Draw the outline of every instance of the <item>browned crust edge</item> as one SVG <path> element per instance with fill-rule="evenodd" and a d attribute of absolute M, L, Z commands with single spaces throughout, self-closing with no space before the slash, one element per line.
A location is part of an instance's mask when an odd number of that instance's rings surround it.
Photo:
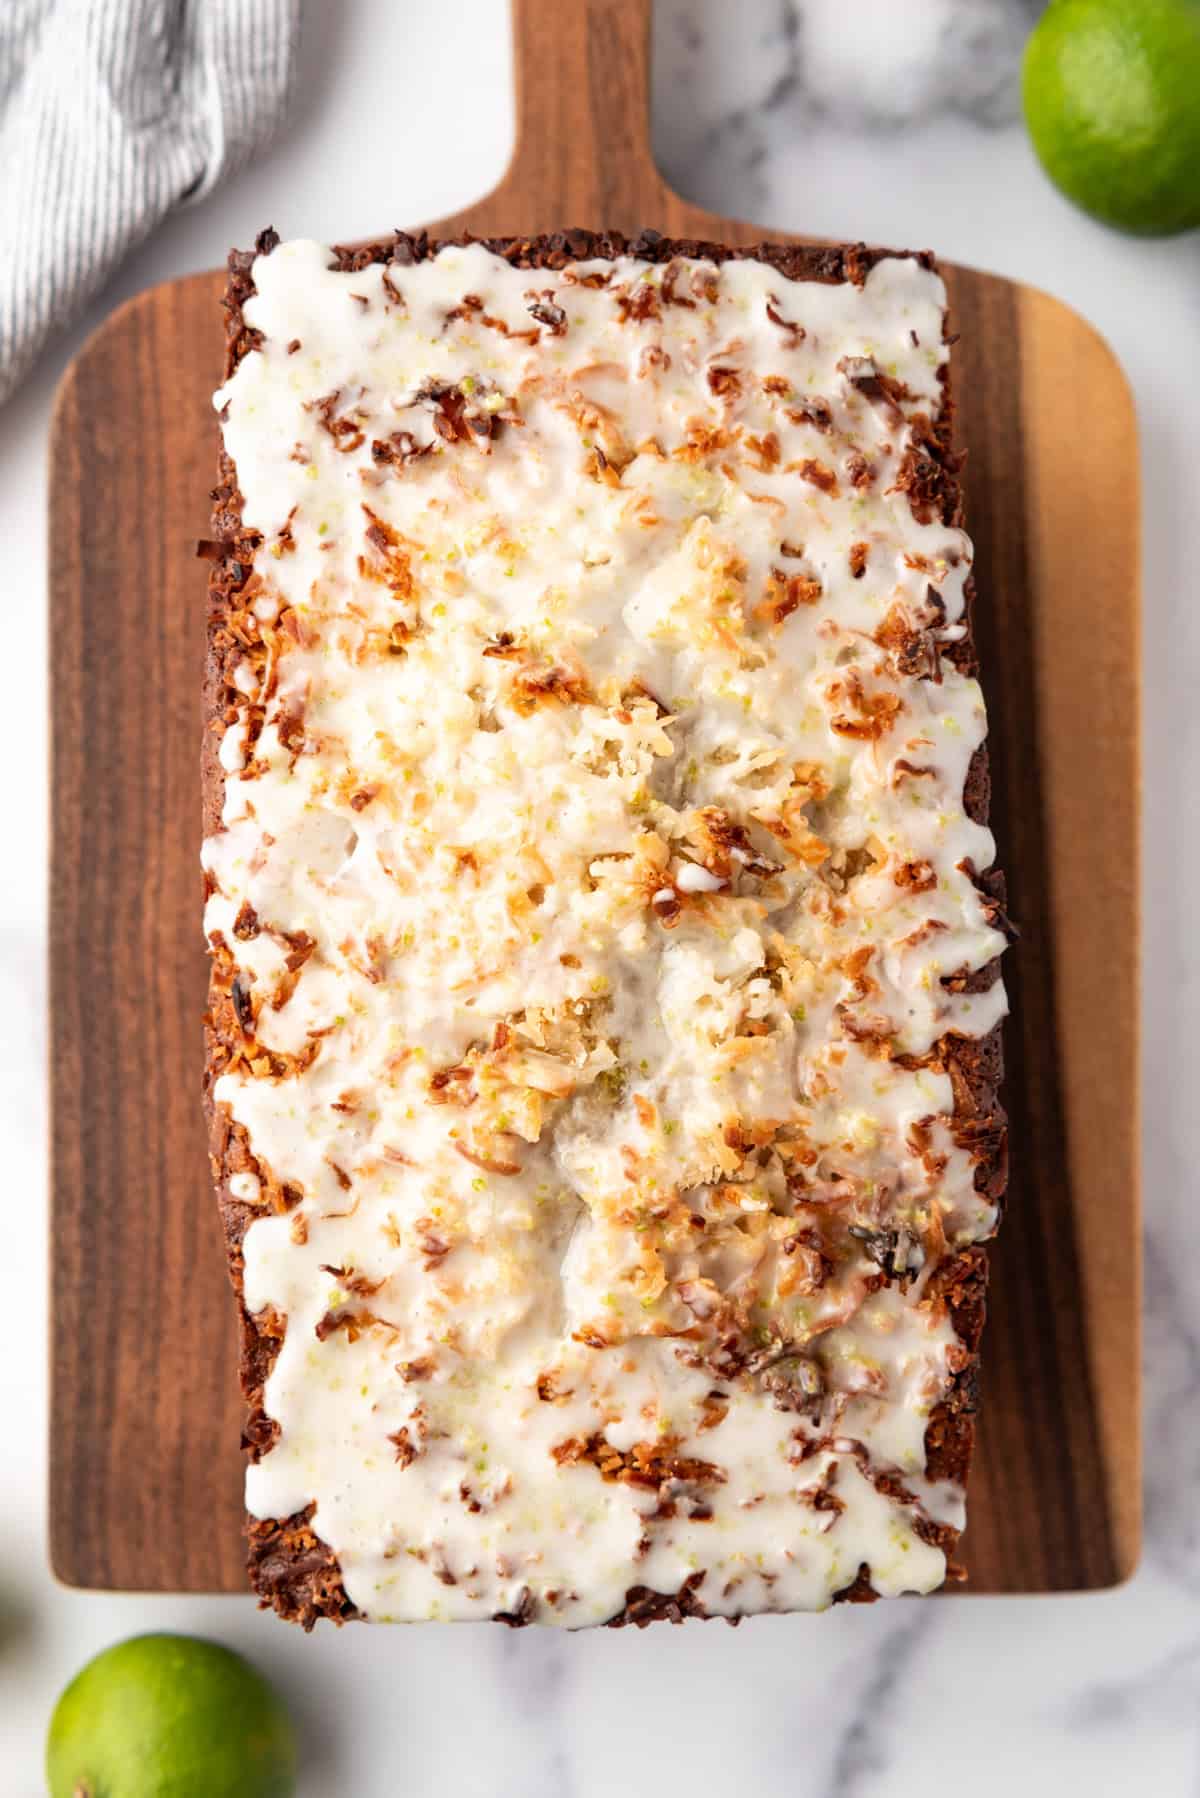
<path fill-rule="evenodd" d="M 334 247 L 336 266 L 349 272 L 378 262 L 412 266 L 447 244 L 479 243 L 517 267 L 557 269 L 572 261 L 630 254 L 655 263 L 681 257 L 722 261 L 748 258 L 768 263 L 790 279 L 861 285 L 873 264 L 892 255 L 912 255 L 924 268 L 937 268 L 932 254 L 857 245 L 821 246 L 767 242 L 739 248 L 645 231 L 636 236 L 578 229 L 535 237 L 477 238 L 468 233 L 437 242 L 404 232 L 357 247 Z M 240 1321 L 240 1381 L 248 1412 L 241 1443 L 254 1461 L 271 1447 L 277 1429 L 264 1411 L 263 1388 L 282 1339 L 284 1322 L 272 1316 L 252 1317 L 244 1304 L 242 1242 L 259 1210 L 232 1197 L 228 1182 L 233 1173 L 252 1164 L 244 1135 L 211 1096 L 231 1019 L 229 995 L 215 967 L 205 1028 L 206 1063 L 204 1094 L 212 1169 Z M 225 627 L 232 599 L 252 573 L 257 534 L 244 528 L 235 466 L 221 447 L 213 495 L 213 543 L 204 547 L 211 558 L 201 761 L 204 836 L 219 829 L 225 778 L 217 755 L 229 701 L 224 669 L 234 647 Z M 247 1519 L 248 1572 L 261 1605 L 310 1630 L 320 1616 L 339 1624 L 362 1616 L 346 1595 L 335 1553 L 311 1531 L 312 1505 L 286 1519 Z M 947 1394 L 931 1415 L 925 1438 L 928 1475 L 967 1486 L 974 1444 L 980 1343 L 986 1315 L 987 1253 L 976 1245 L 942 1266 L 935 1278 L 962 1346 L 962 1363 Z M 984 1145 L 975 1184 L 992 1202 L 1002 1202 L 1007 1182 L 1006 1120 L 998 1098 L 1004 1069 L 1000 1026 L 981 1039 L 942 1038 L 936 1049 L 953 1081 L 956 1121 Z M 953 396 L 943 368 L 944 401 L 936 425 L 923 444 L 923 494 L 952 525 L 962 522 L 961 459 L 953 445 Z M 256 255 L 269 253 L 280 240 L 270 229 L 259 236 L 254 251 L 230 252 L 225 297 L 225 379 L 259 340 L 243 316 Z M 691 1580 L 675 1595 L 633 1586 L 608 1627 L 708 1617 Z M 986 825 L 991 795 L 986 743 L 970 763 L 963 806 L 974 822 Z M 918 1530 L 947 1554 L 948 1579 L 965 1577 L 950 1561 L 960 1532 L 918 1519 Z M 970 624 L 975 592 L 973 576 L 967 583 L 967 635 L 951 653 L 964 672 L 978 668 Z M 878 1596 L 865 1563 L 833 1602 L 871 1602 Z M 994 868 L 976 881 L 1004 927 L 1004 876 Z M 966 982 L 973 991 L 991 985 L 999 970 L 994 961 Z M 497 1619 L 518 1626 L 532 1620 L 523 1610 Z"/>

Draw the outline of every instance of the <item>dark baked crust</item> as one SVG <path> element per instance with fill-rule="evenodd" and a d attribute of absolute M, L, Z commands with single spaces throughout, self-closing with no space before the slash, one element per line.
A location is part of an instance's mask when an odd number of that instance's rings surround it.
<path fill-rule="evenodd" d="M 474 238 L 470 233 L 438 242 L 403 232 L 365 245 L 334 248 L 336 267 L 353 271 L 379 262 L 412 266 L 448 243 L 480 242 L 514 266 L 555 270 L 573 261 L 631 254 L 654 263 L 677 257 L 765 261 L 790 279 L 861 285 L 876 261 L 895 255 L 912 255 L 925 268 L 937 267 L 930 252 L 900 252 L 863 245 L 831 246 L 773 243 L 734 248 L 702 240 L 667 238 L 650 229 L 636 236 L 576 229 L 535 237 Z M 255 1165 L 242 1131 L 213 1099 L 213 1087 L 238 1031 L 227 966 L 214 957 L 206 1026 L 205 1097 L 211 1160 L 240 1322 L 240 1380 L 248 1411 L 242 1444 L 254 1461 L 270 1448 L 278 1431 L 264 1409 L 263 1390 L 283 1336 L 284 1321 L 270 1314 L 250 1315 L 243 1302 L 243 1237 L 259 1210 L 236 1199 L 228 1188 L 232 1174 Z M 219 829 L 225 786 L 218 751 L 233 688 L 225 673 L 238 654 L 229 618 L 251 573 L 259 538 L 243 526 L 236 470 L 222 447 L 213 497 L 213 540 L 199 547 L 211 564 L 204 702 L 206 724 L 201 755 L 204 835 Z M 320 1616 L 339 1623 L 362 1615 L 346 1596 L 335 1554 L 311 1531 L 311 1506 L 287 1519 L 247 1519 L 248 1571 L 260 1603 L 309 1630 Z M 974 1246 L 940 1267 L 934 1279 L 962 1348 L 951 1388 L 929 1418 L 925 1444 L 929 1477 L 967 1484 L 974 1443 L 979 1347 L 986 1314 L 987 1253 Z M 1000 1026 L 980 1040 L 945 1036 L 932 1052 L 953 1081 L 957 1132 L 978 1156 L 976 1189 L 998 1204 L 1007 1181 L 1006 1126 L 998 1095 L 1003 1073 Z M 961 459 L 953 448 L 953 398 L 943 368 L 944 398 L 938 421 L 920 438 L 909 474 L 910 503 L 935 511 L 948 525 L 962 522 Z M 243 317 L 256 256 L 271 252 L 279 238 L 270 229 L 260 235 L 254 251 L 230 252 L 225 300 L 226 380 L 260 339 Z M 673 1595 L 633 1586 L 609 1627 L 708 1616 L 695 1593 L 696 1577 Z M 991 789 L 985 744 L 974 755 L 965 785 L 964 808 L 974 823 L 987 824 Z M 999 927 L 1008 931 L 1003 875 L 994 869 L 976 879 Z M 947 1554 L 948 1578 L 965 1577 L 950 1561 L 959 1535 L 954 1529 L 918 1520 L 918 1531 Z M 971 626 L 974 578 L 967 581 L 967 634 L 949 653 L 964 673 L 977 669 Z M 834 1601 L 871 1602 L 877 1597 L 866 1564 Z M 997 961 L 956 983 L 966 990 L 983 990 L 999 975 Z M 498 1619 L 517 1627 L 532 1619 L 523 1607 Z M 904 1496 L 898 1481 L 885 1488 Z"/>

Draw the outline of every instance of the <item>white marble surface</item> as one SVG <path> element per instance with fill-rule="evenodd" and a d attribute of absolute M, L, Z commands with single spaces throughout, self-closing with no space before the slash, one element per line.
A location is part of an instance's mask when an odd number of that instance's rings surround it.
<path fill-rule="evenodd" d="M 664 169 L 691 198 L 787 228 L 931 245 L 947 256 L 1041 283 L 1091 318 L 1120 355 L 1138 397 L 1145 482 L 1147 1198 L 1148 1202 L 1147 1543 L 1142 1570 L 1125 1590 L 1093 1597 L 892 1604 L 822 1616 L 566 1638 L 477 1627 L 294 1634 L 242 1601 L 90 1596 L 56 1589 L 46 1569 L 44 1532 L 46 1200 L 44 1061 L 54 1036 L 45 1019 L 45 449 L 51 394 L 68 356 L 117 301 L 153 281 L 213 263 L 269 220 L 286 232 L 348 237 L 442 213 L 484 191 L 501 166 L 511 134 L 504 0 L 314 0 L 303 87 L 285 138 L 237 181 L 164 227 L 0 416 L 0 582 L 10 633 L 3 723 L 8 833 L 0 870 L 0 1143 L 5 1171 L 5 1351 L 0 1357 L 0 1795 L 39 1793 L 42 1731 L 57 1689 L 87 1655 L 123 1634 L 161 1626 L 212 1633 L 257 1655 L 295 1704 L 305 1742 L 304 1797 L 639 1798 L 642 1793 L 792 1792 L 816 1798 L 903 1798 L 950 1784 L 979 1798 L 1086 1791 L 1090 1798 L 1192 1798 L 1200 1789 L 1200 1270 L 1194 1263 L 1197 952 L 1189 895 L 1200 869 L 1195 830 L 1200 744 L 1193 690 L 1199 654 L 1200 237 L 1139 245 L 1076 215 L 1042 180 L 1017 120 L 1014 69 L 1035 0 L 658 0 L 655 138 Z M 455 92 L 453 134 L 443 131 L 445 92 Z"/>

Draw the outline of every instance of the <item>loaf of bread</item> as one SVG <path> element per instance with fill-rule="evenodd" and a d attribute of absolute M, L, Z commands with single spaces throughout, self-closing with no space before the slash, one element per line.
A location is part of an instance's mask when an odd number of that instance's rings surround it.
<path fill-rule="evenodd" d="M 220 483 L 215 495 L 204 765 L 206 928 L 212 959 L 207 1091 L 213 1166 L 241 1319 L 251 1582 L 264 1602 L 298 1622 L 482 1618 L 578 1625 L 802 1609 L 939 1587 L 963 1525 L 987 1261 L 1005 1184 L 998 961 L 1007 930 L 987 819 L 986 720 L 971 640 L 972 571 L 952 442 L 945 290 L 931 257 L 866 249 L 714 244 L 574 231 L 542 238 L 437 244 L 401 234 L 353 251 L 264 236 L 230 261 Z"/>

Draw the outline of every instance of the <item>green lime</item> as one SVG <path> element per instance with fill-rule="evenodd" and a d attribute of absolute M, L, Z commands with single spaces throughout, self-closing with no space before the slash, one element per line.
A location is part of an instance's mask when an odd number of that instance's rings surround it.
<path fill-rule="evenodd" d="M 45 1766 L 51 1798 L 289 1798 L 295 1787 L 296 1749 L 292 1725 L 283 1704 L 261 1675 L 241 1656 L 215 1643 L 174 1634 L 147 1634 L 116 1645 L 91 1660 L 61 1694 L 50 1723 Z"/>
<path fill-rule="evenodd" d="M 1053 0 L 1026 45 L 1023 73 L 1024 112 L 1035 150 L 1049 176 L 1070 199 L 1098 218 L 1125 231 L 1147 235 L 1170 234 L 1200 225 L 1200 0 Z"/>

